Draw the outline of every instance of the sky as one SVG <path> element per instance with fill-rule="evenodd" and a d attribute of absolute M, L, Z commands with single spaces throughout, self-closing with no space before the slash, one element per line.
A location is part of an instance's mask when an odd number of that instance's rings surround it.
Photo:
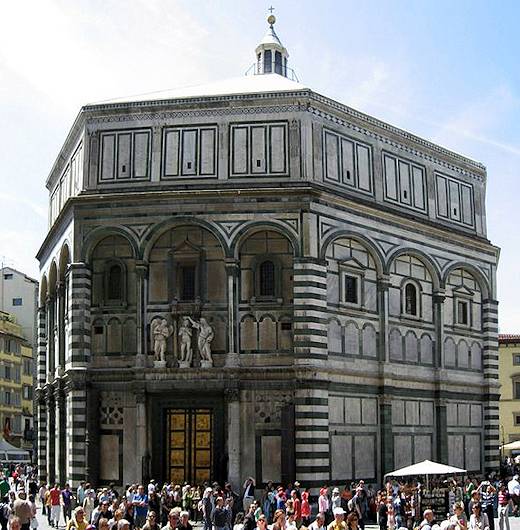
<path fill-rule="evenodd" d="M 518 33 L 520 2 L 504 0 L 498 2 L 474 0 L 393 0 L 291 1 L 274 2 L 277 33 L 290 52 L 290 63 L 302 83 L 325 95 L 483 163 L 488 171 L 487 200 L 488 238 L 501 249 L 498 279 L 500 333 L 520 333 L 520 229 L 516 214 L 520 197 L 517 186 L 520 163 L 520 41 Z M 265 33 L 268 2 L 249 1 L 153 0 L 0 0 L 0 261 L 38 278 L 38 265 L 34 257 L 48 229 L 48 194 L 44 183 L 77 113 L 83 104 L 114 98 L 203 83 L 239 76 L 254 62 L 254 49 Z"/>

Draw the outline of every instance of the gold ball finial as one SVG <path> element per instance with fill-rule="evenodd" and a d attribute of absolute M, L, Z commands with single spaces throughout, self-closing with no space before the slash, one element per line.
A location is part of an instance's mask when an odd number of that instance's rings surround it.
<path fill-rule="evenodd" d="M 272 25 L 275 24 L 276 21 L 276 17 L 272 14 L 268 16 L 267 20 L 268 24 Z"/>

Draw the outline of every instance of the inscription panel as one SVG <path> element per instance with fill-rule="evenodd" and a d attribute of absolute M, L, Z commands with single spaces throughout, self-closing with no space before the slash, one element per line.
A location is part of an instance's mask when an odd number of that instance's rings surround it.
<path fill-rule="evenodd" d="M 109 131 L 101 134 L 100 141 L 100 158 L 98 180 L 100 183 L 122 181 L 134 179 L 145 180 L 150 179 L 151 155 L 151 130 L 147 129 L 135 130 Z"/>
<path fill-rule="evenodd" d="M 289 176 L 288 145 L 288 126 L 286 122 L 268 122 L 264 123 L 244 123 L 230 124 L 230 177 L 255 176 L 268 176 L 272 175 L 283 176 Z"/>
<path fill-rule="evenodd" d="M 163 130 L 162 147 L 162 162 L 161 179 L 204 177 L 215 178 L 217 174 L 217 126 L 187 126 L 183 127 L 168 127 Z"/>
<path fill-rule="evenodd" d="M 371 195 L 373 194 L 373 180 L 372 157 L 371 147 L 351 138 L 342 135 L 327 129 L 323 129 L 323 146 L 324 180 L 347 187 L 350 187 Z"/>
<path fill-rule="evenodd" d="M 385 201 L 398 204 L 423 213 L 427 213 L 427 190 L 425 176 L 425 168 L 409 161 L 395 156 L 383 151 L 384 191 L 384 195 Z"/>
<path fill-rule="evenodd" d="M 473 186 L 469 184 L 461 182 L 439 173 L 435 173 L 436 191 L 437 217 L 446 220 L 469 227 L 474 227 L 474 205 Z"/>

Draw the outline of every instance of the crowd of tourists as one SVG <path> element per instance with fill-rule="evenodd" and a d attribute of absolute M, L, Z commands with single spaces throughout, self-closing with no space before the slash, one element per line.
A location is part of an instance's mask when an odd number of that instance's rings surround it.
<path fill-rule="evenodd" d="M 427 487 L 416 480 L 400 481 L 389 480 L 380 491 L 360 480 L 340 488 L 324 485 L 315 496 L 298 482 L 284 486 L 270 483 L 258 489 L 253 478 L 249 477 L 237 493 L 229 483 L 222 486 L 217 483 L 194 486 L 186 484 L 159 484 L 153 480 L 146 484 L 130 484 L 119 490 L 113 485 L 95 490 L 85 481 L 74 491 L 67 485 L 37 483 L 36 475 L 29 469 L 17 468 L 11 474 L 0 476 L 0 530 L 33 530 L 38 528 L 37 509 L 46 517 L 49 525 L 56 528 L 64 523 L 67 530 L 192 530 L 195 524 L 206 530 L 364 530 L 366 523 L 379 524 L 379 530 L 510 530 L 509 516 L 520 516 L 520 484 L 518 474 L 507 481 L 490 478 L 480 481 L 470 478 L 462 479 L 432 480 Z M 499 527 L 495 529 L 495 516 Z"/>

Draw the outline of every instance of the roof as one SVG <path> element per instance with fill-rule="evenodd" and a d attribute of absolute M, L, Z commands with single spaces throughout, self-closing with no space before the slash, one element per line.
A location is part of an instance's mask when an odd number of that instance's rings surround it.
<path fill-rule="evenodd" d="M 186 86 L 184 87 L 128 96 L 97 102 L 87 105 L 88 108 L 97 105 L 138 102 L 203 97 L 243 94 L 269 93 L 303 91 L 310 90 L 307 86 L 278 74 L 251 75 L 238 77 L 206 84 Z"/>
<path fill-rule="evenodd" d="M 520 334 L 499 334 L 498 337 L 499 343 L 510 343 L 519 342 L 520 344 Z"/>
<path fill-rule="evenodd" d="M 34 282 L 32 283 L 38 284 L 37 280 L 29 276 L 25 273 L 18 270 L 10 266 L 5 266 L 1 268 L 0 269 L 0 273 L 2 273 L 7 270 L 17 274 L 23 276 L 29 281 Z"/>
<path fill-rule="evenodd" d="M 267 32 L 259 44 L 260 45 L 267 45 L 274 44 L 284 48 L 284 47 L 276 33 L 272 24 L 270 26 Z"/>

